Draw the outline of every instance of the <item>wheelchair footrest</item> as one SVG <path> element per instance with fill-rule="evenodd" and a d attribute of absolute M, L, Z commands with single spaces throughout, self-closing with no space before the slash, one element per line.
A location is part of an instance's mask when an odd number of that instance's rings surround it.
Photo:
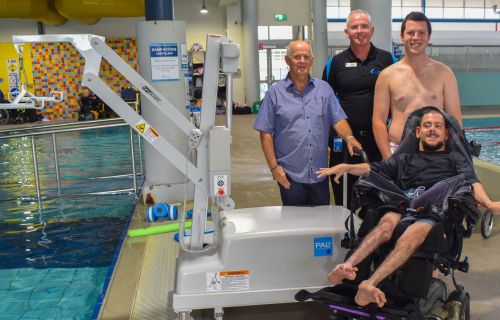
<path fill-rule="evenodd" d="M 407 311 L 400 310 L 390 307 L 378 308 L 374 303 L 364 307 L 356 305 L 354 298 L 357 290 L 356 286 L 348 284 L 341 284 L 334 287 L 326 287 L 315 292 L 309 292 L 306 290 L 301 290 L 295 295 L 295 299 L 300 302 L 311 300 L 318 302 L 331 309 L 334 314 L 353 317 L 356 319 L 372 319 L 403 320 L 408 318 L 409 314 Z"/>

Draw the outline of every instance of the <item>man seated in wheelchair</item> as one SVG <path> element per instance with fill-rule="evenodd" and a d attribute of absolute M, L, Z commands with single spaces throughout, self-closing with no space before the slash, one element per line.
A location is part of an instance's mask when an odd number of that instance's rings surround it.
<path fill-rule="evenodd" d="M 354 188 L 363 208 L 374 208 L 364 212 L 365 219 L 359 231 L 359 235 L 364 232 L 364 239 L 344 263 L 337 265 L 328 275 L 328 280 L 333 284 L 340 284 L 344 279 L 355 281 L 359 284 L 354 300 L 358 305 L 363 306 L 374 303 L 381 308 L 387 303 L 386 295 L 379 287 L 381 282 L 403 266 L 419 247 L 440 247 L 434 243 L 427 244 L 426 238 L 430 238 L 433 233 L 442 239 L 452 236 L 445 234 L 454 228 L 463 232 L 462 224 L 464 217 L 474 220 L 474 200 L 495 214 L 500 214 L 500 202 L 491 201 L 476 176 L 463 134 L 456 119 L 433 107 L 425 107 L 410 116 L 407 122 L 400 147 L 391 158 L 376 163 L 342 164 L 329 168 L 324 168 L 317 172 L 318 176 L 335 175 L 335 182 L 346 172 L 358 176 L 364 176 Z M 384 260 L 375 263 L 376 271 L 362 279 L 360 264 L 385 243 L 391 247 Z M 457 211 L 450 210 L 451 199 L 461 199 L 462 217 L 457 217 Z M 360 230 L 367 227 L 363 224 L 368 220 L 376 221 L 366 231 Z M 449 246 L 440 251 L 461 251 L 461 237 L 459 249 L 453 249 Z M 418 274 L 416 283 L 420 282 L 423 275 Z M 432 273 L 432 266 L 428 272 Z"/>

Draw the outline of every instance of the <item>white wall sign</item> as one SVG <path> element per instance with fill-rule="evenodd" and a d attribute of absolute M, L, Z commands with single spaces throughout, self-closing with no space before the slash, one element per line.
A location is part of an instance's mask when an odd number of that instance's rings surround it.
<path fill-rule="evenodd" d="M 152 81 L 155 82 L 162 81 L 179 80 L 179 56 L 178 47 L 176 43 L 157 43 L 155 44 L 150 44 L 151 69 L 152 73 Z"/>

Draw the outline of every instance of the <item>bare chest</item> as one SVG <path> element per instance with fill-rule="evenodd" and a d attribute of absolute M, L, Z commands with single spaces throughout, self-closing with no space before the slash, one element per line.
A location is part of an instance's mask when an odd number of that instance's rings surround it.
<path fill-rule="evenodd" d="M 402 72 L 392 80 L 390 84 L 391 100 L 391 110 L 394 112 L 400 112 L 407 113 L 428 105 L 442 107 L 444 103 L 444 84 L 442 79 L 430 75 L 426 76 L 418 76 L 412 72 Z"/>

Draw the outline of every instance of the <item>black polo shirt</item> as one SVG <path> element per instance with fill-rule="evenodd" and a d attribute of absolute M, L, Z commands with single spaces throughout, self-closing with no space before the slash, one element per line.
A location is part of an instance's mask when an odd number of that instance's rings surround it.
<path fill-rule="evenodd" d="M 334 56 L 329 75 L 329 79 L 326 79 L 326 66 L 325 68 L 322 79 L 328 82 L 338 96 L 340 103 L 347 116 L 353 131 L 365 131 L 372 132 L 372 123 L 373 105 L 375 85 L 378 76 L 383 69 L 394 63 L 395 59 L 390 52 L 377 48 L 371 43 L 371 48 L 366 61 L 361 61 L 355 56 L 350 47 L 342 52 Z"/>

